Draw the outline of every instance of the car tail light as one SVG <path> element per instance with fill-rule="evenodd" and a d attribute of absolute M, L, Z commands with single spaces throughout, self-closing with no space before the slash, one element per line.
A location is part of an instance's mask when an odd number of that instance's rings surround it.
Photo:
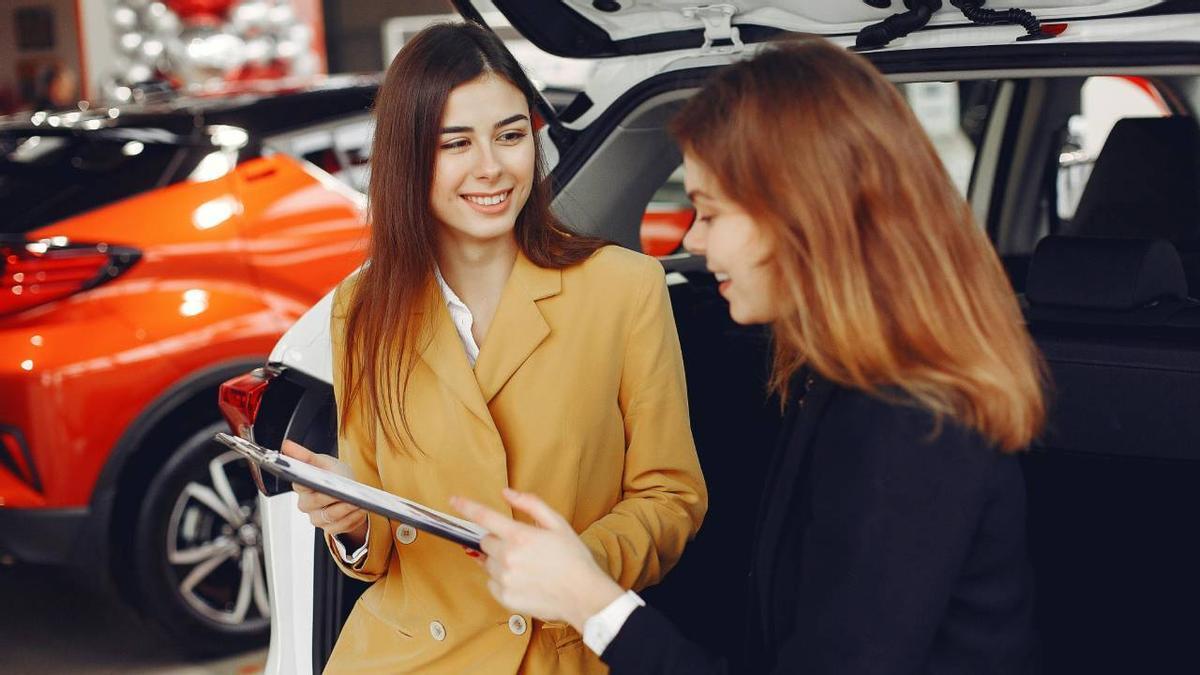
<path fill-rule="evenodd" d="M 223 383 L 219 390 L 219 408 L 233 432 L 241 437 L 253 440 L 252 431 L 262 398 L 270 382 L 278 374 L 266 368 L 259 368 L 247 374 L 236 377 Z"/>
<path fill-rule="evenodd" d="M 0 316 L 14 314 L 95 287 L 120 275 L 140 259 L 141 254 L 136 249 L 105 244 L 72 242 L 64 237 L 53 237 L 32 242 L 22 239 L 0 239 Z"/>

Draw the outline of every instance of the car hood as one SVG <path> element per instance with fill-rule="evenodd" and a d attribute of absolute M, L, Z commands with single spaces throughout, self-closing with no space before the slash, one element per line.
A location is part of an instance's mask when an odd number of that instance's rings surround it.
<path fill-rule="evenodd" d="M 762 41 L 781 31 L 836 35 L 853 34 L 906 8 L 901 0 L 825 0 L 743 0 L 706 4 L 697 0 L 515 0 L 454 0 L 457 7 L 465 17 L 481 21 L 494 9 L 502 13 L 516 30 L 546 52 L 565 57 L 594 58 L 684 50 L 735 39 L 751 42 Z M 986 9 L 1020 8 L 1032 12 L 1042 21 L 1100 17 L 1130 13 L 1172 3 L 1164 0 L 991 0 L 983 4 Z M 946 1 L 929 22 L 930 26 L 970 25 L 961 12 Z M 729 36 L 730 28 L 738 28 L 738 37 Z"/>

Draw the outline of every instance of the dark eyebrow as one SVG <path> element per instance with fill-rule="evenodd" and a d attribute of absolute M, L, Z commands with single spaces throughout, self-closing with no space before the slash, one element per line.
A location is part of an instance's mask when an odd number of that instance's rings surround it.
<path fill-rule="evenodd" d="M 528 117 L 523 114 L 516 114 L 497 122 L 494 126 L 494 128 L 499 128 L 516 122 L 522 120 L 528 121 Z"/>
<path fill-rule="evenodd" d="M 523 114 L 516 114 L 497 122 L 493 128 L 499 128 L 513 123 L 522 120 L 528 121 L 528 117 Z M 441 129 L 441 134 L 474 132 L 474 128 L 469 126 L 452 126 L 450 127 L 445 127 Z"/>

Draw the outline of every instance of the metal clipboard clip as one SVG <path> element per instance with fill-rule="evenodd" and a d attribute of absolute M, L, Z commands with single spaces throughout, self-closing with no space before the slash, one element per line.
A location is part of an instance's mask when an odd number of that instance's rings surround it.
<path fill-rule="evenodd" d="M 261 464 L 265 463 L 272 464 L 276 463 L 281 455 L 279 451 L 268 449 L 248 440 L 222 432 L 218 432 L 214 436 L 215 440 L 241 454 L 246 461 L 256 487 L 263 496 L 272 496 L 275 491 L 268 490 L 264 483 L 262 475 Z"/>

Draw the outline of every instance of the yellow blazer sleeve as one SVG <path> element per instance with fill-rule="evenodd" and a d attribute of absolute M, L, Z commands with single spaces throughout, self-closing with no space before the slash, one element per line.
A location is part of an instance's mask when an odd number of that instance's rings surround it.
<path fill-rule="evenodd" d="M 682 356 L 662 267 L 657 261 L 646 259 L 647 267 L 640 289 L 641 307 L 633 313 L 627 337 L 618 401 L 623 416 L 626 448 L 621 499 L 610 512 L 579 534 L 600 564 L 623 587 L 637 590 L 658 582 L 679 559 L 687 542 L 697 533 L 707 508 L 707 493 L 691 432 Z"/>
<path fill-rule="evenodd" d="M 362 419 L 360 405 L 355 405 L 351 411 L 345 433 L 341 433 L 339 420 L 338 445 L 339 458 L 350 466 L 357 481 L 382 489 L 375 456 L 375 445 L 371 439 L 369 421 Z M 368 582 L 376 581 L 386 572 L 393 545 L 390 519 L 368 512 L 369 530 L 366 555 L 353 565 L 345 564 L 334 545 L 332 536 L 325 535 L 327 546 L 336 564 L 348 576 Z M 345 341 L 345 318 L 351 281 L 346 281 L 335 292 L 331 317 L 332 366 L 334 391 L 340 417 L 341 402 L 346 394 L 342 388 L 341 375 Z"/>

